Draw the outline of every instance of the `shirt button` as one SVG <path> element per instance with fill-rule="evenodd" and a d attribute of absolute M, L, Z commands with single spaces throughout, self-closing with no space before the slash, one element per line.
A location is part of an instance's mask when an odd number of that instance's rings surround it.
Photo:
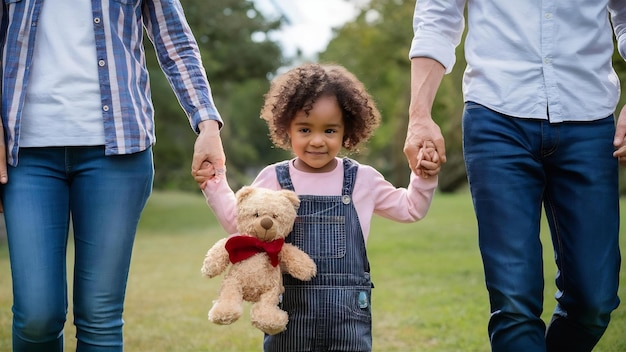
<path fill-rule="evenodd" d="M 98 63 L 99 66 L 101 67 L 105 66 L 105 60 L 99 60 Z"/>
<path fill-rule="evenodd" d="M 547 19 L 551 19 L 552 17 L 552 13 L 548 13 L 550 12 L 546 13 L 545 14 L 545 18 Z"/>
<path fill-rule="evenodd" d="M 105 105 L 102 107 L 103 111 L 108 112 L 109 110 L 109 106 L 107 105 Z"/>
<path fill-rule="evenodd" d="M 545 64 L 551 64 L 551 58 L 545 58 L 544 61 Z"/>

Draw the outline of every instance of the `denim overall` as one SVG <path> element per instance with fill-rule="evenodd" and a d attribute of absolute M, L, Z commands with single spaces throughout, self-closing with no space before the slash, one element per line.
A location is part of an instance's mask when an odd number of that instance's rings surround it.
<path fill-rule="evenodd" d="M 293 232 L 285 239 L 307 253 L 317 264 L 317 275 L 310 281 L 301 281 L 288 275 L 282 276 L 285 290 L 280 307 L 290 315 L 286 331 L 272 336 L 266 335 L 264 342 L 264 350 L 276 352 L 315 351 L 371 351 L 372 347 L 370 296 L 372 287 L 365 243 L 359 220 L 351 198 L 358 167 L 356 163 L 346 158 L 343 163 L 344 167 L 344 182 L 341 196 L 329 196 L 299 195 L 301 202 Z M 294 190 L 289 173 L 289 160 L 277 165 L 276 170 L 279 183 L 283 189 Z"/>

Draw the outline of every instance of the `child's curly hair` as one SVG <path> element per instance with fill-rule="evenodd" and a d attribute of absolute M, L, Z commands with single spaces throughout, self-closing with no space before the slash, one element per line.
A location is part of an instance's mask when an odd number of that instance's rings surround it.
<path fill-rule="evenodd" d="M 292 120 L 298 111 L 302 110 L 308 114 L 316 100 L 322 96 L 335 96 L 343 115 L 344 128 L 343 147 L 349 151 L 357 151 L 358 146 L 369 139 L 380 122 L 380 114 L 373 100 L 366 90 L 362 82 L 357 79 L 354 75 L 342 66 L 334 64 L 320 64 L 308 63 L 291 69 L 274 80 L 265 96 L 265 103 L 261 110 L 261 117 L 267 122 L 272 142 L 278 147 L 289 150 L 291 146 L 288 132 Z"/>

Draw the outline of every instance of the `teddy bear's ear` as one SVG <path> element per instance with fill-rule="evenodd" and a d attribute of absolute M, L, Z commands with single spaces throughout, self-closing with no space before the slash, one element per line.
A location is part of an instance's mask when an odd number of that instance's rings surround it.
<path fill-rule="evenodd" d="M 293 204 L 295 209 L 298 209 L 300 202 L 300 200 L 295 192 L 288 190 L 281 190 L 280 192 Z"/>
<path fill-rule="evenodd" d="M 239 202 L 240 202 L 254 192 L 254 187 L 250 186 L 244 186 L 239 190 L 237 191 L 235 195 L 238 203 Z"/>

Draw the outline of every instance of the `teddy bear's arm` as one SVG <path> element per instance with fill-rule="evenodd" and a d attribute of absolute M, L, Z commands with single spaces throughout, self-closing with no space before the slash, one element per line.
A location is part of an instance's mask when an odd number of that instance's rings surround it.
<path fill-rule="evenodd" d="M 281 251 L 281 268 L 283 272 L 287 273 L 296 278 L 305 281 L 309 280 L 316 275 L 316 264 L 305 252 L 296 247 L 291 244 L 285 243 Z"/>
<path fill-rule="evenodd" d="M 223 238 L 217 242 L 208 250 L 204 259 L 203 264 L 201 271 L 204 276 L 211 278 L 221 274 L 227 268 L 230 263 L 229 256 L 225 246 L 227 238 Z"/>

